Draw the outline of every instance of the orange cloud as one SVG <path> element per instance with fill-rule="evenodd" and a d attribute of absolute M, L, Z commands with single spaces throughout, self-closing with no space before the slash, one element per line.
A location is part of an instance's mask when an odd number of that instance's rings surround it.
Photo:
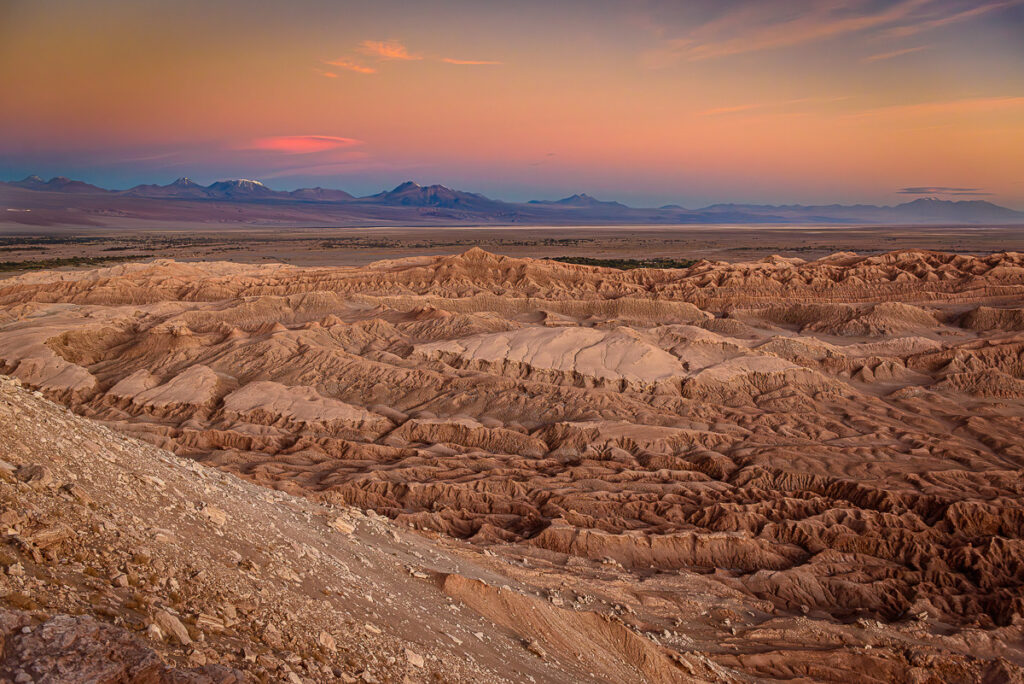
<path fill-rule="evenodd" d="M 301 135 L 299 136 L 280 136 L 255 139 L 246 149 L 280 152 L 288 154 L 306 154 L 362 144 L 359 140 L 341 137 L 314 135 Z"/>
<path fill-rule="evenodd" d="M 476 60 L 465 60 L 445 57 L 440 59 L 442 62 L 455 65 L 500 65 L 504 62 L 498 61 Z"/>
<path fill-rule="evenodd" d="M 338 67 L 359 73 L 366 74 L 371 74 L 376 73 L 376 69 L 374 68 L 362 65 L 343 58 L 341 58 L 334 60 L 325 62 L 326 64 Z"/>
<path fill-rule="evenodd" d="M 364 54 L 386 60 L 392 60 L 413 61 L 422 59 L 422 57 L 417 55 L 411 55 L 405 46 L 399 42 L 395 41 L 379 41 L 365 40 L 360 43 L 359 51 Z"/>

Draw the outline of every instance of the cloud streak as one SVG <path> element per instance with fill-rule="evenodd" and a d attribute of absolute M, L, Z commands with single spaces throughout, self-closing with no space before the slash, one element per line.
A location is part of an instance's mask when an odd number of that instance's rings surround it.
<path fill-rule="evenodd" d="M 378 63 L 395 61 L 402 62 L 422 61 L 426 59 L 451 65 L 470 66 L 486 66 L 503 65 L 502 61 L 475 59 L 462 59 L 450 57 L 425 56 L 418 54 L 410 53 L 409 49 L 401 42 L 396 40 L 362 40 L 355 49 L 356 52 Z M 337 59 L 323 62 L 325 64 L 363 74 L 372 74 L 377 73 L 377 68 L 366 64 L 350 57 L 342 57 Z M 323 76 L 331 78 L 337 78 L 337 73 L 320 71 Z"/>
<path fill-rule="evenodd" d="M 904 0 L 895 5 L 872 12 L 851 15 L 842 11 L 843 3 L 824 3 L 794 15 L 790 3 L 760 2 L 726 14 L 720 19 L 704 24 L 685 37 L 670 39 L 659 49 L 647 55 L 648 64 L 665 66 L 680 58 L 695 61 L 794 46 L 895 23 L 904 19 L 933 0 Z"/>
<path fill-rule="evenodd" d="M 703 116 L 716 116 L 726 114 L 736 113 L 763 108 L 768 105 L 760 104 L 746 104 L 742 105 L 714 108 L 699 113 Z"/>
<path fill-rule="evenodd" d="M 500 61 L 478 60 L 467 60 L 445 57 L 439 61 L 449 64 L 458 65 L 500 65 L 504 63 Z"/>
<path fill-rule="evenodd" d="M 862 59 L 862 62 L 869 63 L 886 60 L 917 52 L 928 49 L 931 47 L 926 45 L 901 49 L 888 52 L 871 55 Z"/>
<path fill-rule="evenodd" d="M 896 27 L 887 30 L 883 33 L 884 37 L 893 38 L 905 37 L 929 30 L 968 20 L 995 10 L 1021 4 L 1022 0 L 1003 0 L 1003 1 L 984 4 L 945 16 L 941 16 L 914 24 Z"/>
<path fill-rule="evenodd" d="M 700 112 L 700 116 L 716 116 L 758 110 L 764 110 L 779 109 L 798 104 L 804 104 L 836 102 L 848 99 L 845 95 L 840 97 L 808 97 L 775 102 L 749 103 L 745 104 L 715 108 Z"/>
<path fill-rule="evenodd" d="M 993 193 L 983 191 L 981 188 L 968 188 L 937 186 L 923 186 L 919 187 L 910 187 L 902 188 L 896 191 L 898 194 L 921 195 L 943 195 L 966 196 L 991 196 Z"/>
<path fill-rule="evenodd" d="M 732 9 L 716 19 L 703 23 L 683 35 L 665 37 L 666 29 L 662 25 L 657 32 L 662 45 L 644 53 L 641 60 L 649 67 L 657 68 L 668 66 L 680 60 L 699 61 L 796 46 L 858 34 L 870 33 L 881 38 L 900 38 L 964 21 L 1004 8 L 1021 4 L 1024 0 L 998 0 L 963 9 L 942 0 L 901 0 L 883 5 L 822 0 L 812 3 L 775 0 L 758 0 Z M 924 48 L 909 48 L 905 51 L 895 50 L 868 57 L 865 62 L 891 58 Z"/>
<path fill-rule="evenodd" d="M 298 136 L 280 136 L 260 138 L 252 141 L 245 149 L 278 152 L 288 154 L 307 154 L 360 145 L 361 141 L 351 138 L 317 135 L 300 135 Z"/>
<path fill-rule="evenodd" d="M 377 71 L 375 68 L 363 65 L 343 58 L 323 62 L 323 63 L 362 74 L 373 74 Z"/>
<path fill-rule="evenodd" d="M 370 171 L 398 171 L 406 173 L 426 165 L 415 162 L 374 160 L 364 153 L 351 151 L 338 158 L 322 164 L 304 165 L 297 165 L 270 170 L 260 173 L 261 178 L 265 180 L 298 176 L 319 176 L 348 175 Z"/>
<path fill-rule="evenodd" d="M 1024 109 L 1024 96 L 1004 96 L 1002 97 L 981 97 L 942 101 L 934 101 L 874 108 L 851 114 L 854 117 L 893 116 L 914 115 L 975 114 L 990 114 L 1003 110 Z"/>

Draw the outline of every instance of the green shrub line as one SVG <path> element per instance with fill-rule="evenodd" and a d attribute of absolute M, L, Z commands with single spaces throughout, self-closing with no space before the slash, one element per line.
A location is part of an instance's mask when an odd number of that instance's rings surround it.
<path fill-rule="evenodd" d="M 0 262 L 0 271 L 33 270 L 51 269 L 64 267 L 95 266 L 111 262 L 138 260 L 140 256 L 104 256 L 100 257 L 79 257 L 55 258 L 39 260 L 9 261 Z"/>
<path fill-rule="evenodd" d="M 684 269 L 693 266 L 696 260 L 664 258 L 635 259 L 595 258 L 588 257 L 562 256 L 560 257 L 549 257 L 548 260 L 571 264 L 612 268 L 623 270 L 631 270 L 641 268 L 668 269 Z"/>

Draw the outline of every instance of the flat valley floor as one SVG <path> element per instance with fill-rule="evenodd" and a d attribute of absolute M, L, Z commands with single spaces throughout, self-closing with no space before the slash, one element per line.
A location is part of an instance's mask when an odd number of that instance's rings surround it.
<path fill-rule="evenodd" d="M 237 226 L 212 224 L 136 223 L 127 222 L 103 227 L 34 227 L 0 223 L 0 262 L 28 262 L 55 259 L 87 258 L 114 261 L 132 259 L 167 258 L 186 261 L 219 260 L 246 263 L 278 261 L 303 266 L 354 266 L 406 256 L 456 254 L 473 247 L 518 257 L 586 256 L 608 258 L 645 258 L 656 257 L 737 262 L 777 255 L 813 260 L 842 250 L 868 254 L 905 249 L 921 249 L 977 254 L 999 251 L 1024 251 L 1024 226 L 819 226 L 741 225 L 541 227 L 406 227 L 326 228 Z"/>

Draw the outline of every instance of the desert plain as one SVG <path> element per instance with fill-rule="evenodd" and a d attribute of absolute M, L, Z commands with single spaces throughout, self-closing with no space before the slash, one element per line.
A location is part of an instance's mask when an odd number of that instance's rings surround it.
<path fill-rule="evenodd" d="M 249 224 L 159 220 L 142 222 L 112 218 L 97 226 L 34 226 L 0 222 L 0 262 L 10 262 L 0 277 L 17 272 L 25 263 L 88 258 L 102 263 L 160 258 L 190 261 L 210 260 L 249 263 L 280 262 L 303 266 L 359 266 L 398 257 L 456 254 L 474 247 L 514 257 L 553 258 L 563 256 L 634 259 L 651 257 L 736 262 L 775 255 L 810 260 L 846 250 L 868 255 L 910 248 L 973 254 L 1024 250 L 1024 233 L 1015 225 L 780 225 L 772 224 L 536 226 L 345 226 L 257 225 Z"/>

